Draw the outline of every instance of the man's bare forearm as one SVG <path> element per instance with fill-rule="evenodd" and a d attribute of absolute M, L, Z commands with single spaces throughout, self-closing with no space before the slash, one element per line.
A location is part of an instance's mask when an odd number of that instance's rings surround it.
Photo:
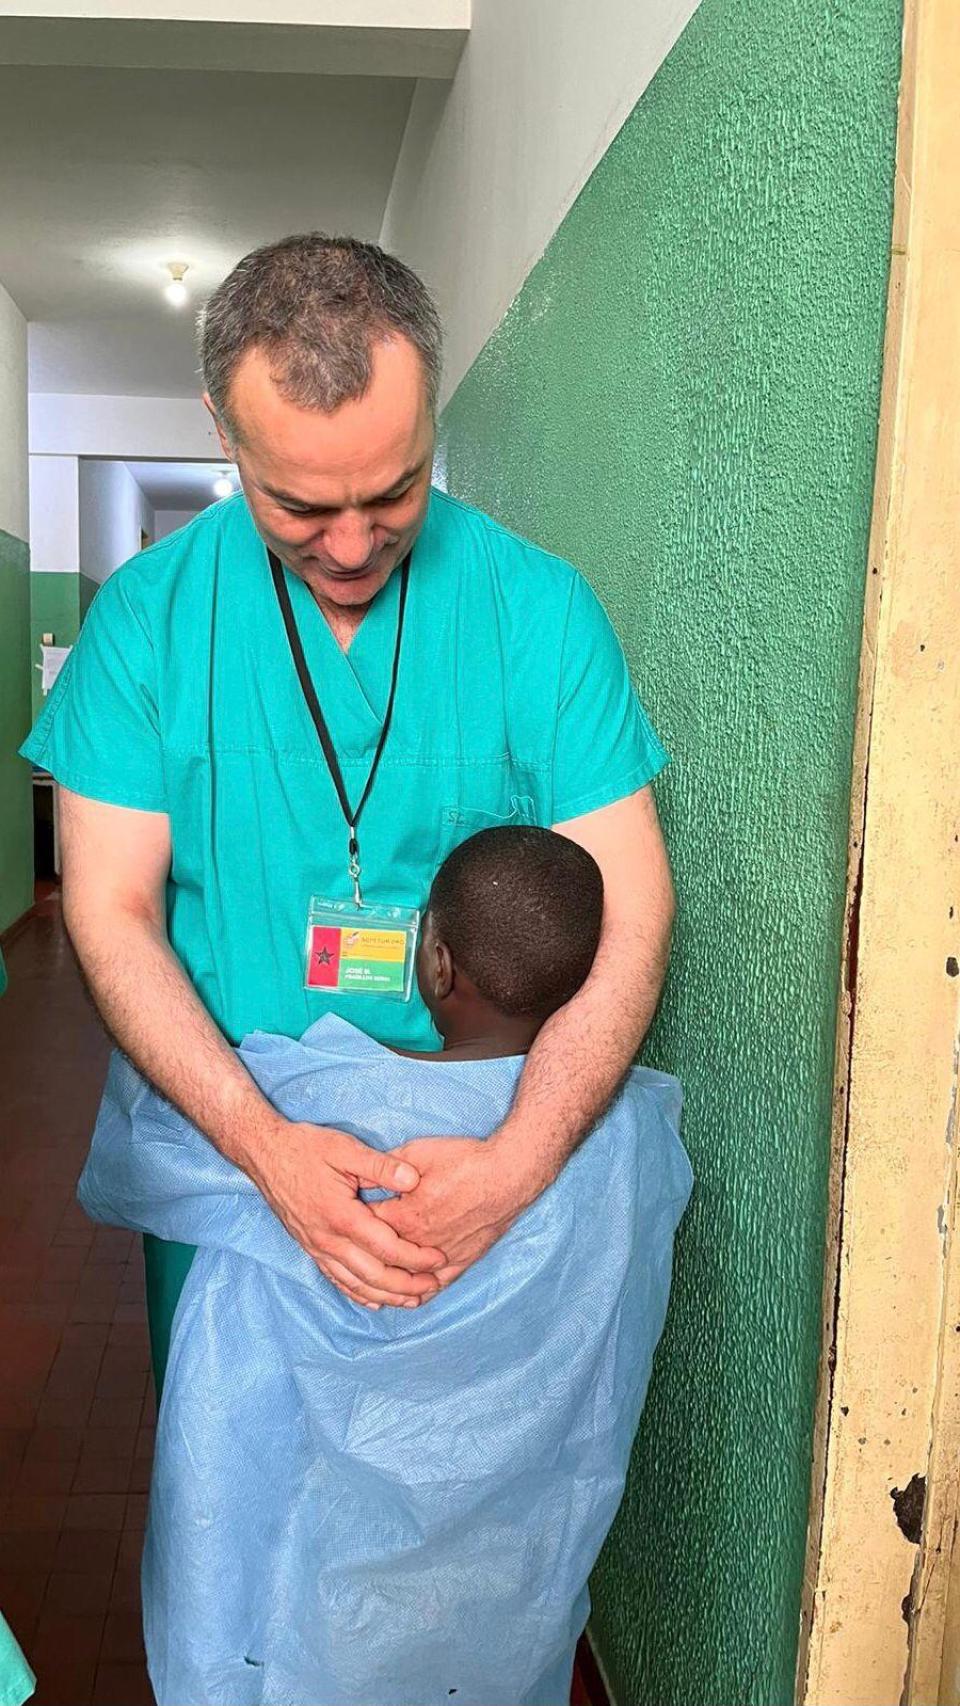
<path fill-rule="evenodd" d="M 286 1121 L 264 1097 L 204 1007 L 167 939 L 164 901 L 172 853 L 167 814 L 101 803 L 64 788 L 61 792 L 64 917 L 91 991 L 109 1029 L 139 1069 L 222 1153 L 253 1180 L 289 1232 L 330 1280 L 357 1301 L 376 1308 L 383 1302 L 420 1301 L 438 1288 L 434 1272 L 445 1260 L 442 1248 L 406 1242 L 379 1220 L 357 1194 L 362 1186 L 401 1193 L 415 1189 L 420 1179 L 414 1166 L 370 1148 L 346 1132 L 304 1121 Z"/>
<path fill-rule="evenodd" d="M 585 816 L 555 826 L 596 858 L 604 878 L 604 924 L 593 969 L 578 994 L 543 1026 L 530 1051 L 510 1113 L 495 1140 L 504 1172 L 530 1201 L 551 1182 L 613 1098 L 652 1021 L 665 976 L 675 909 L 673 885 L 652 789 L 649 784 L 637 792 Z"/>
<path fill-rule="evenodd" d="M 494 1142 L 508 1166 L 528 1179 L 531 1201 L 555 1176 L 610 1103 L 635 1057 L 656 1010 L 668 960 L 672 906 L 670 902 L 655 933 L 607 924 L 592 972 L 578 994 L 543 1026 L 530 1051 L 510 1113 Z"/>
<path fill-rule="evenodd" d="M 96 918 L 65 905 L 65 920 L 91 993 L 109 1031 L 143 1074 L 197 1126 L 225 1156 L 246 1170 L 251 1171 L 278 1124 L 278 1116 L 260 1092 L 201 1003 L 170 946 L 160 922 L 144 912 L 120 908 L 111 915 L 108 928 L 98 928 Z"/>

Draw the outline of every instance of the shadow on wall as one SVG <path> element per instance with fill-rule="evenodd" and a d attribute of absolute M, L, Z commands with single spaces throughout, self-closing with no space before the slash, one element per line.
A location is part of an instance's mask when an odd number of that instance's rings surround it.
<path fill-rule="evenodd" d="M 594 1637 L 621 1706 L 652 1700 L 659 1706 L 787 1706 L 793 1695 L 817 1357 L 839 947 L 845 877 L 849 780 L 887 279 L 901 17 L 899 0 L 787 0 L 779 7 L 705 0 L 443 414 L 441 450 L 451 489 L 584 568 L 615 619 L 647 706 L 674 760 L 658 792 L 678 879 L 680 912 L 670 985 L 646 1055 L 686 1083 L 685 1135 L 699 1186 L 680 1240 L 678 1282 L 624 1506 L 594 1579 Z"/>

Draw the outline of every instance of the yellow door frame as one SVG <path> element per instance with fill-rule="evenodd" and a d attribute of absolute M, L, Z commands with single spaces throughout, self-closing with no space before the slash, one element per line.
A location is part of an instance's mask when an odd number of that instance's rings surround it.
<path fill-rule="evenodd" d="M 824 1301 L 824 1336 L 797 1691 L 800 1706 L 960 1706 L 960 1215 L 957 1202 L 958 1009 L 960 1004 L 960 110 L 960 3 L 956 0 L 906 0 L 890 284 L 854 761 L 848 886 L 835 1086 L 834 1143 Z"/>

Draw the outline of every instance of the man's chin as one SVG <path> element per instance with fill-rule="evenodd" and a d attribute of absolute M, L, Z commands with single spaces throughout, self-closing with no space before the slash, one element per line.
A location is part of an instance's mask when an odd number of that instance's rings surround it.
<path fill-rule="evenodd" d="M 377 595 L 386 583 L 397 564 L 393 562 L 384 567 L 381 563 L 361 574 L 338 575 L 309 564 L 313 571 L 307 573 L 306 577 L 314 589 L 324 600 L 343 608 L 352 608 L 369 604 Z"/>
<path fill-rule="evenodd" d="M 364 607 L 371 603 L 385 584 L 391 571 L 378 571 L 362 576 L 340 579 L 326 575 L 317 578 L 316 589 L 327 603 L 346 609 Z"/>

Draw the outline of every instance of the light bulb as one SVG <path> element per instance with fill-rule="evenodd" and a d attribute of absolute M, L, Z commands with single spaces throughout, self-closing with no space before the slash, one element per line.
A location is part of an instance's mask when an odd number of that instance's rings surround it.
<path fill-rule="evenodd" d="M 165 298 L 170 305 L 178 308 L 183 306 L 188 298 L 188 291 L 183 279 L 188 267 L 186 263 L 167 263 L 167 269 L 171 275 L 170 282 L 164 289 Z"/>
<path fill-rule="evenodd" d="M 222 474 L 215 481 L 212 489 L 215 497 L 220 498 L 227 498 L 234 495 L 234 486 L 232 481 L 227 474 Z"/>

